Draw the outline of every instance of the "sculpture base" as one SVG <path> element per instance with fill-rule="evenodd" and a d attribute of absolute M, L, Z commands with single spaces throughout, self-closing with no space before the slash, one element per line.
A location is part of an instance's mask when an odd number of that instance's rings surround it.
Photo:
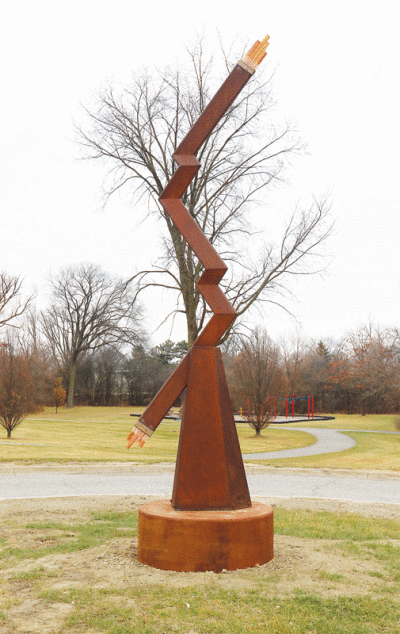
<path fill-rule="evenodd" d="M 224 569 L 235 570 L 265 564 L 273 558 L 273 510 L 270 506 L 259 503 L 255 503 L 246 509 L 202 511 L 179 511 L 174 509 L 169 501 L 158 501 L 142 505 L 139 510 L 138 559 L 141 563 L 163 570 L 184 571 L 209 571 L 220 572 Z"/>

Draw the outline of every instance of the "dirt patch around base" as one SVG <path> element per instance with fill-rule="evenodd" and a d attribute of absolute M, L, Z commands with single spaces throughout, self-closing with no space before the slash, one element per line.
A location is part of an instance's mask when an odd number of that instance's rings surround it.
<path fill-rule="evenodd" d="M 48 554 L 39 558 L 26 558 L 8 565 L 5 561 L 1 563 L 0 576 L 2 583 L 0 591 L 0 634 L 28 633 L 52 634 L 58 631 L 73 608 L 73 604 L 56 601 L 47 601 L 42 598 L 32 573 L 40 568 L 40 590 L 65 590 L 73 588 L 114 588 L 130 586 L 151 587 L 160 583 L 168 589 L 213 584 L 221 588 L 242 591 L 263 586 L 270 596 L 284 596 L 298 588 L 314 592 L 323 597 L 334 597 L 344 593 L 348 596 L 373 593 L 386 571 L 374 559 L 362 559 L 351 553 L 343 553 L 335 540 L 313 539 L 275 535 L 275 556 L 273 561 L 255 568 L 217 574 L 211 573 L 180 573 L 157 570 L 139 563 L 137 559 L 137 539 L 122 536 L 95 547 L 75 552 Z M 62 523 L 68 525 L 80 524 L 90 518 L 92 512 L 129 512 L 138 509 L 140 505 L 160 498 L 153 496 L 106 496 L 102 497 L 77 497 L 0 501 L 0 519 L 1 525 L 0 542 L 10 547 L 31 548 L 39 547 L 48 539 L 57 539 L 57 531 L 52 529 L 50 537 L 46 538 L 46 529 L 29 528 L 29 524 Z M 280 508 L 360 514 L 368 517 L 400 519 L 400 505 L 377 505 L 310 499 L 257 498 L 255 500 Z M 5 621 L 1 620 L 2 611 Z"/>
<path fill-rule="evenodd" d="M 66 497 L 0 500 L 0 522 L 4 523 L 15 522 L 21 523 L 54 521 L 71 522 L 83 521 L 92 512 L 99 512 L 109 510 L 117 512 L 126 512 L 138 509 L 140 505 L 163 498 L 156 496 L 122 496 L 88 496 Z M 400 505 L 383 503 L 377 504 L 310 498 L 286 498 L 253 496 L 252 500 L 287 509 L 307 509 L 313 511 L 346 512 L 354 513 L 370 517 L 400 519 Z"/>

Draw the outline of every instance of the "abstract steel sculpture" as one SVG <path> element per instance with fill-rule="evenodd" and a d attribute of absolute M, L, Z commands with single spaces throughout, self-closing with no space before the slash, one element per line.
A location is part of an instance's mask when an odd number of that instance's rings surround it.
<path fill-rule="evenodd" d="M 235 318 L 235 311 L 218 285 L 227 267 L 183 204 L 180 199 L 200 167 L 195 155 L 251 77 L 266 54 L 269 35 L 262 42 L 258 41 L 238 63 L 174 153 L 173 157 L 178 167 L 162 194 L 160 202 L 205 268 L 196 286 L 214 313 L 185 357 L 141 416 L 128 438 L 128 449 L 136 440 L 141 447 L 154 431 L 181 393 L 187 388 L 171 503 L 161 502 L 143 505 L 139 512 L 139 560 L 158 568 L 176 570 L 214 570 L 242 568 L 269 561 L 273 556 L 272 508 L 258 504 L 252 505 L 249 492 L 220 351 L 217 344 Z"/>

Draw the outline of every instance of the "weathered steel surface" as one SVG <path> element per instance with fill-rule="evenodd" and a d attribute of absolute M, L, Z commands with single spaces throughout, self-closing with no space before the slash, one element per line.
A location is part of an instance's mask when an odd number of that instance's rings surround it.
<path fill-rule="evenodd" d="M 198 284 L 198 289 L 214 313 L 193 346 L 215 346 L 235 318 L 235 311 L 218 286 L 218 284 L 228 268 L 180 200 L 183 194 L 200 167 L 195 155 L 250 78 L 250 72 L 237 65 L 205 109 L 197 121 L 178 147 L 173 156 L 178 166 L 173 176 L 160 197 L 160 202 L 203 265 L 204 270 Z M 182 362 L 183 367 L 178 369 L 156 396 L 140 418 L 140 428 L 143 432 L 147 426 L 153 432 L 188 383 L 181 380 L 187 375 L 187 357 Z"/>
<path fill-rule="evenodd" d="M 176 150 L 173 155 L 178 166 L 173 176 L 160 197 L 160 202 L 205 268 L 196 286 L 214 313 L 187 355 L 141 416 L 136 428 L 129 437 L 131 445 L 136 440 L 143 445 L 147 428 L 151 434 L 186 386 L 187 396 L 182 422 L 172 503 L 175 508 L 183 510 L 232 509 L 250 507 L 251 503 L 220 352 L 215 347 L 235 318 L 235 310 L 218 286 L 227 269 L 225 264 L 180 199 L 200 167 L 195 155 L 245 86 L 265 52 L 269 37 L 262 42 L 258 42 L 252 47 L 244 60 L 235 67 Z"/>
<path fill-rule="evenodd" d="M 186 510 L 221 509 L 245 508 L 251 506 L 251 502 L 227 385 L 220 350 L 215 347 L 196 347 L 191 351 L 189 368 L 187 393 L 182 421 L 172 498 L 172 505 L 175 509 Z"/>
<path fill-rule="evenodd" d="M 205 109 L 189 132 L 177 148 L 174 154 L 174 158 L 178 155 L 195 155 L 223 116 L 251 77 L 251 73 L 247 71 L 237 64 Z"/>
<path fill-rule="evenodd" d="M 175 511 L 168 501 L 159 501 L 143 505 L 139 509 L 138 555 L 140 562 L 162 570 L 187 571 L 213 571 L 217 573 L 223 570 L 235 570 L 265 564 L 273 558 L 273 509 L 267 505 L 255 503 L 249 508 L 230 511 Z"/>
<path fill-rule="evenodd" d="M 150 430 L 154 431 L 160 422 L 187 385 L 187 379 L 190 355 L 188 353 L 179 365 L 147 407 L 144 413 L 140 416 L 139 421 Z"/>

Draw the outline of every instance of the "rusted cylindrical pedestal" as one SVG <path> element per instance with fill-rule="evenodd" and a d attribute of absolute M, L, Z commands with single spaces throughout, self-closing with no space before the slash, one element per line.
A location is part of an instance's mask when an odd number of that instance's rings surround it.
<path fill-rule="evenodd" d="M 219 572 L 224 569 L 231 570 L 253 567 L 257 564 L 265 564 L 273 558 L 273 510 L 270 506 L 255 502 L 250 508 L 233 510 L 199 511 L 179 511 L 174 509 L 169 501 L 158 501 L 142 505 L 139 510 L 138 558 L 140 562 L 162 570 L 187 571 L 209 571 Z"/>

